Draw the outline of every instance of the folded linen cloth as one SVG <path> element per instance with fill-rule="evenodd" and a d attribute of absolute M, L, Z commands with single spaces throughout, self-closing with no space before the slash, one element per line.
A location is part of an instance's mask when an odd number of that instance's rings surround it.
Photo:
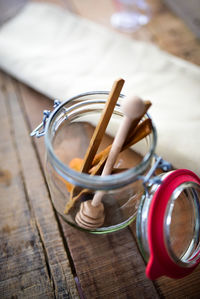
<path fill-rule="evenodd" d="M 152 101 L 153 105 L 150 112 L 158 131 L 158 143 L 156 152 L 178 168 L 188 168 L 200 174 L 200 68 L 192 64 L 172 56 L 162 51 L 150 43 L 135 41 L 75 15 L 61 8 L 51 4 L 29 3 L 18 15 L 0 28 L 0 67 L 4 70 L 33 88 L 53 99 L 59 99 L 63 100 L 83 92 L 95 90 L 110 90 L 114 80 L 119 77 L 125 78 L 126 82 L 122 92 L 127 95 L 135 94 Z"/>

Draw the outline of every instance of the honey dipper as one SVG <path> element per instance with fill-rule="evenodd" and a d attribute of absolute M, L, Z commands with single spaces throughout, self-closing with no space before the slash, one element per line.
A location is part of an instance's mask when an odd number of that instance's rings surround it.
<path fill-rule="evenodd" d="M 118 155 L 125 141 L 126 137 L 128 133 L 133 120 L 139 118 L 143 114 L 145 109 L 145 105 L 143 101 L 138 97 L 132 97 L 123 101 L 121 107 L 124 116 L 121 124 L 114 139 L 112 146 L 107 159 L 101 175 L 104 176 L 110 174 L 115 163 Z M 85 228 L 90 229 L 94 229 L 99 227 L 103 225 L 105 217 L 103 204 L 101 201 L 103 196 L 105 192 L 103 191 L 97 191 L 94 196 L 92 200 L 88 200 L 81 203 L 79 211 L 76 216 L 76 221 L 79 226 Z"/>

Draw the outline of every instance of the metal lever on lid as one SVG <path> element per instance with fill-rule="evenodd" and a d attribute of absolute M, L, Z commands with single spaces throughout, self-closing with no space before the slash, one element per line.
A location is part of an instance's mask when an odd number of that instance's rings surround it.
<path fill-rule="evenodd" d="M 139 180 L 140 178 L 143 182 L 143 184 L 145 191 L 146 194 L 149 195 L 149 191 L 148 187 L 150 187 L 155 184 L 156 184 L 160 185 L 162 182 L 161 178 L 155 174 L 156 169 L 161 169 L 165 172 L 169 171 L 172 169 L 172 165 L 161 157 L 156 154 L 154 154 L 155 160 L 155 162 L 148 172 L 145 176 L 139 176 Z"/>
<path fill-rule="evenodd" d="M 47 119 L 48 119 L 50 115 L 55 109 L 52 111 L 48 110 L 44 110 L 43 113 L 43 118 L 42 123 L 39 124 L 30 134 L 31 137 L 36 136 L 38 138 L 39 138 L 45 135 L 45 130 Z M 54 103 L 53 108 L 57 108 L 61 103 L 59 100 L 55 100 Z"/>

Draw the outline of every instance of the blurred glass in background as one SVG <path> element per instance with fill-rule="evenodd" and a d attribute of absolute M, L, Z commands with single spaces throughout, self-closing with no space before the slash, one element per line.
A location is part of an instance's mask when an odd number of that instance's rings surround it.
<path fill-rule="evenodd" d="M 122 31 L 129 32 L 133 32 L 135 31 L 142 26 L 147 24 L 149 21 L 151 17 L 151 10 L 148 4 L 145 0 L 114 0 L 115 5 L 117 11 L 111 17 L 111 22 L 112 26 Z"/>

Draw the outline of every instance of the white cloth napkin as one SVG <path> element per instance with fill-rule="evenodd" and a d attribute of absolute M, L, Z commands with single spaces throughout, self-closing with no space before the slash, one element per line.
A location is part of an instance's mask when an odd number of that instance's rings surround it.
<path fill-rule="evenodd" d="M 18 79 L 51 98 L 64 100 L 79 93 L 95 90 L 110 90 L 114 80 L 119 77 L 125 78 L 126 82 L 122 92 L 127 95 L 135 94 L 152 101 L 153 105 L 150 112 L 158 131 L 158 143 L 156 152 L 178 168 L 189 168 L 200 175 L 200 74 L 200 68 L 192 64 L 172 56 L 162 51 L 153 45 L 143 42 L 135 41 L 75 15 L 61 8 L 54 5 L 38 3 L 29 3 L 17 16 L 0 28 L 0 67 Z"/>

